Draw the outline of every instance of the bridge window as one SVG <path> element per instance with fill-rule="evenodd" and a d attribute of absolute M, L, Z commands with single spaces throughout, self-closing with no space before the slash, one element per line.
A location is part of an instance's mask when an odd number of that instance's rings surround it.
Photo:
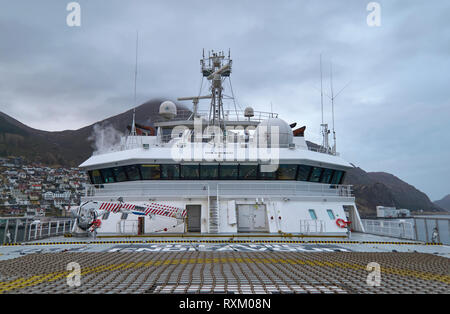
<path fill-rule="evenodd" d="M 279 167 L 277 171 L 277 179 L 280 180 L 295 180 L 296 176 L 297 169 L 297 165 L 279 165 Z"/>
<path fill-rule="evenodd" d="M 329 169 L 324 169 L 322 176 L 322 178 L 320 180 L 321 183 L 330 183 L 332 178 L 333 172 L 335 170 Z"/>
<path fill-rule="evenodd" d="M 343 178 L 344 172 L 342 171 L 336 170 L 334 173 L 333 178 L 332 176 L 331 184 L 341 184 L 341 182 Z"/>
<path fill-rule="evenodd" d="M 200 179 L 205 180 L 217 180 L 219 175 L 219 165 L 200 165 Z"/>
<path fill-rule="evenodd" d="M 276 171 L 268 172 L 260 171 L 263 165 L 251 164 L 188 164 L 183 165 L 175 164 L 144 164 L 142 165 L 131 165 L 88 171 L 89 179 L 92 184 L 112 183 L 117 182 L 145 180 L 177 180 L 181 179 L 186 180 L 293 180 L 337 185 L 342 183 L 345 173 L 344 171 L 306 165 L 284 164 L 279 165 Z"/>
<path fill-rule="evenodd" d="M 199 178 L 199 165 L 181 165 L 181 169 L 180 174 L 181 179 L 190 180 L 198 180 Z"/>
<path fill-rule="evenodd" d="M 221 164 L 220 167 L 220 174 L 219 178 L 222 180 L 237 180 L 238 178 L 238 165 Z"/>
<path fill-rule="evenodd" d="M 120 182 L 127 181 L 127 176 L 125 172 L 123 167 L 116 167 L 112 169 L 115 177 L 116 182 Z"/>
<path fill-rule="evenodd" d="M 317 220 L 317 216 L 314 209 L 309 209 L 309 213 L 311 217 L 311 219 L 316 220 Z"/>
<path fill-rule="evenodd" d="M 179 179 L 180 173 L 180 166 L 175 164 L 170 164 L 172 165 L 166 164 L 161 164 L 161 179 L 167 179 L 171 180 L 175 179 L 175 180 Z"/>
<path fill-rule="evenodd" d="M 140 168 L 143 180 L 156 180 L 160 179 L 160 165 L 151 165 L 145 164 L 147 165 L 141 165 L 141 168 Z"/>
<path fill-rule="evenodd" d="M 319 182 L 323 171 L 323 168 L 318 167 L 314 167 L 309 181 L 314 182 Z"/>
<path fill-rule="evenodd" d="M 246 180 L 257 180 L 258 178 L 258 165 L 241 165 L 243 164 L 239 165 L 239 179 Z"/>
<path fill-rule="evenodd" d="M 299 167 L 297 177 L 297 181 L 308 181 L 312 167 L 311 166 L 303 165 L 299 165 Z"/>
<path fill-rule="evenodd" d="M 103 178 L 103 183 L 111 183 L 115 182 L 114 174 L 112 170 L 112 168 L 108 168 L 104 169 L 101 169 L 101 174 Z"/>
<path fill-rule="evenodd" d="M 262 169 L 264 169 L 263 165 L 260 165 L 259 174 L 259 176 L 261 180 L 272 180 L 276 179 L 276 174 L 277 174 L 276 170 L 274 171 L 267 172 L 263 172 Z M 266 166 L 270 171 L 275 166 L 273 165 L 268 165 Z"/>
<path fill-rule="evenodd" d="M 99 170 L 91 170 L 93 171 L 89 171 L 89 174 L 91 181 L 92 184 L 102 184 L 103 182 L 101 175 Z"/>
<path fill-rule="evenodd" d="M 136 165 L 130 165 L 125 167 L 125 171 L 127 174 L 129 180 L 134 181 L 141 180 L 141 177 L 139 167 Z"/>

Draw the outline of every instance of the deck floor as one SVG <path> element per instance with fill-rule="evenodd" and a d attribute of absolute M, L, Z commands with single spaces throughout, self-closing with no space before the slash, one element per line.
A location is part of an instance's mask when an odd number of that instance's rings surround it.
<path fill-rule="evenodd" d="M 357 293 L 448 293 L 450 289 L 449 259 L 434 255 L 419 253 L 313 252 L 244 252 L 187 251 L 158 253 L 138 252 L 69 252 L 28 254 L 19 258 L 0 261 L 0 293 L 48 293 L 52 294 L 67 293 L 129 293 L 133 294 L 148 293 L 319 293 L 336 293 L 340 294 Z M 381 267 L 381 286 L 371 286 L 367 284 L 368 272 L 366 268 L 370 262 L 378 262 Z M 67 282 L 67 276 L 70 272 L 66 268 L 70 262 L 77 262 L 81 268 L 80 287 L 71 287 Z"/>
<path fill-rule="evenodd" d="M 366 235 L 362 236 L 355 235 L 350 239 L 324 239 L 246 238 L 235 239 L 213 238 L 191 238 L 179 239 L 157 238 L 100 238 L 93 240 L 70 238 L 54 238 L 18 245 L 0 247 L 0 293 L 64 293 L 130 293 L 134 294 L 149 293 L 267 293 L 336 293 L 340 294 L 357 293 L 450 293 L 450 247 L 443 245 L 426 245 L 415 242 Z M 73 287 L 68 284 L 67 277 L 71 272 L 66 268 L 71 261 L 80 264 L 81 286 Z M 380 286 L 371 286 L 366 281 L 371 271 L 366 268 L 371 262 L 379 263 L 381 272 Z"/>

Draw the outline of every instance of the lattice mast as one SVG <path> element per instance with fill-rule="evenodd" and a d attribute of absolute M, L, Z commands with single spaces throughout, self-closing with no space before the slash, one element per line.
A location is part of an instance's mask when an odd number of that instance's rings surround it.
<path fill-rule="evenodd" d="M 200 61 L 202 75 L 210 81 L 211 101 L 209 115 L 209 125 L 217 126 L 224 130 L 225 130 L 225 118 L 223 104 L 223 83 L 224 79 L 229 77 L 231 73 L 232 63 L 230 56 L 230 50 L 228 53 L 228 57 L 226 57 L 223 51 L 219 52 L 215 52 L 211 50 L 206 58 L 203 50 L 203 57 Z"/>

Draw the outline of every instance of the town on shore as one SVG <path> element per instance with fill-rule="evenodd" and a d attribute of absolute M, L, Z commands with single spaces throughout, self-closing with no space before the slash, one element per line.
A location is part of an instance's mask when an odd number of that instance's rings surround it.
<path fill-rule="evenodd" d="M 80 199 L 84 192 L 85 186 L 88 182 L 88 178 L 85 172 L 77 168 L 51 167 L 46 165 L 29 162 L 25 159 L 21 157 L 0 157 L 0 217 L 12 216 L 16 217 L 21 216 L 39 216 L 62 217 L 70 215 L 70 208 L 79 205 Z"/>

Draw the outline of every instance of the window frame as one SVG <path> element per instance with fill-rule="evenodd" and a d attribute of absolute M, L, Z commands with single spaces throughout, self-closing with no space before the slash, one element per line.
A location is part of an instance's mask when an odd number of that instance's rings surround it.
<path fill-rule="evenodd" d="M 317 214 L 314 209 L 308 209 L 308 211 L 312 220 L 318 220 Z"/>
<path fill-rule="evenodd" d="M 296 181 L 299 165 L 297 164 L 280 164 L 276 172 L 276 179 L 274 180 L 281 181 Z M 287 166 L 289 166 L 294 167 L 295 165 L 295 169 L 294 174 L 292 179 L 281 179 L 279 178 L 280 172 L 280 168 L 285 167 Z"/>
<path fill-rule="evenodd" d="M 331 184 L 332 179 L 335 171 L 334 169 L 327 168 L 323 168 L 323 169 L 320 180 L 319 184 L 320 183 L 327 184 Z M 328 179 L 326 182 L 323 181 L 325 174 L 327 171 L 330 171 L 329 181 Z"/>
<path fill-rule="evenodd" d="M 142 176 L 140 164 L 134 164 L 132 165 L 128 165 L 124 166 L 124 170 L 127 176 L 129 181 L 141 181 L 143 180 L 143 176 Z M 129 170 L 132 166 L 133 167 L 137 170 L 139 179 L 137 180 L 131 180 L 130 177 Z"/>
<path fill-rule="evenodd" d="M 310 177 L 308 181 L 308 182 L 319 183 L 320 183 L 320 180 L 324 171 L 324 168 L 320 167 L 318 167 L 314 166 L 312 171 L 311 172 L 309 176 Z M 312 181 L 313 175 L 317 168 L 318 169 L 320 170 L 320 173 L 317 179 L 317 181 Z"/>
<path fill-rule="evenodd" d="M 219 164 L 219 169 L 218 180 L 224 180 L 224 181 L 231 180 L 239 180 L 239 164 L 237 163 L 235 164 Z M 236 176 L 233 178 L 226 178 L 224 179 L 222 176 L 222 167 L 225 166 L 235 166 L 236 172 Z"/>
<path fill-rule="evenodd" d="M 255 180 L 259 180 L 260 176 L 259 175 L 259 164 L 255 164 L 257 163 L 253 164 L 239 164 L 238 167 L 238 180 L 250 181 Z M 241 176 L 241 168 L 242 166 L 246 167 L 251 166 L 256 167 L 256 172 L 255 177 L 257 178 L 246 179 Z"/>
<path fill-rule="evenodd" d="M 326 209 L 327 212 L 330 219 L 330 220 L 334 220 L 336 219 L 336 215 L 334 213 L 332 209 Z"/>
<path fill-rule="evenodd" d="M 200 164 L 180 164 L 180 180 L 200 180 Z M 194 179 L 190 178 L 184 178 L 183 175 L 183 168 L 187 166 L 196 166 L 197 168 L 198 177 Z"/>
<path fill-rule="evenodd" d="M 139 165 L 141 177 L 143 181 L 149 181 L 160 180 L 161 176 L 161 164 L 141 164 Z M 144 178 L 144 173 L 143 168 L 149 168 L 158 169 L 158 173 L 159 177 L 155 179 L 154 177 L 153 179 L 153 171 L 151 178 Z M 152 167 L 155 166 L 154 168 Z"/>
<path fill-rule="evenodd" d="M 129 181 L 127 172 L 125 171 L 125 167 L 121 166 L 116 166 L 118 167 L 113 167 L 111 168 L 115 179 L 115 183 L 116 181 L 117 183 Z M 124 174 L 125 176 L 125 180 L 118 181 L 118 173 L 120 174 L 121 171 L 123 176 Z M 115 170 L 118 169 L 117 171 Z M 117 172 L 118 171 L 120 172 Z"/>
<path fill-rule="evenodd" d="M 219 180 L 220 175 L 219 171 L 220 171 L 218 163 L 214 163 L 210 164 L 199 164 L 199 180 Z M 214 178 L 207 178 L 203 177 L 203 176 L 202 172 L 204 171 L 203 168 L 210 167 L 212 166 L 215 166 L 217 171 L 217 176 Z"/>
<path fill-rule="evenodd" d="M 314 168 L 314 166 L 307 165 L 303 164 L 299 164 L 298 166 L 296 178 L 296 181 L 303 182 L 309 182 L 312 172 L 312 171 Z M 309 167 L 308 174 L 307 172 L 306 180 L 299 180 L 300 170 L 303 167 Z"/>
<path fill-rule="evenodd" d="M 100 169 L 100 171 L 102 178 L 104 184 L 112 183 L 116 183 L 116 179 L 114 173 L 113 168 L 102 168 L 104 169 Z M 112 175 L 113 176 L 109 176 L 114 180 L 111 182 L 106 182 L 106 178 L 104 172 L 108 172 L 106 171 L 110 171 Z"/>
<path fill-rule="evenodd" d="M 180 180 L 181 172 L 181 166 L 180 164 L 176 164 L 173 163 L 169 164 L 160 164 L 160 180 Z M 167 177 L 163 177 L 163 167 L 170 167 L 168 166 L 173 166 L 179 169 L 177 171 L 178 175 L 176 177 L 174 176 L 171 178 Z"/>

